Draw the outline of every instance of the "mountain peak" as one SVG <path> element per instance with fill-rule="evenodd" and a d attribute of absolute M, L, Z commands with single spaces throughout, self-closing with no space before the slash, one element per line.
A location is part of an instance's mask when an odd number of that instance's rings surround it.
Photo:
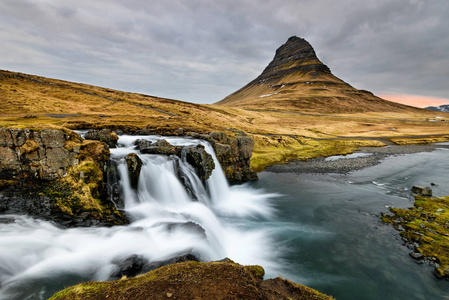
<path fill-rule="evenodd" d="M 282 45 L 277 49 L 273 59 L 259 77 L 266 79 L 269 79 L 264 77 L 272 77 L 285 76 L 287 72 L 286 71 L 288 68 L 288 73 L 298 72 L 305 74 L 311 72 L 315 72 L 312 75 L 316 76 L 320 73 L 330 73 L 330 69 L 318 59 L 314 50 L 310 43 L 304 39 L 296 36 L 292 36 Z M 277 74 L 281 70 L 284 72 Z"/>
<path fill-rule="evenodd" d="M 237 91 L 221 100 L 217 104 L 243 108 L 247 109 L 325 113 L 341 113 L 379 111 L 398 111 L 408 110 L 412 108 L 384 100 L 375 96 L 370 92 L 356 89 L 333 75 L 328 67 L 319 60 L 311 44 L 304 39 L 293 35 L 282 45 L 276 51 L 273 59 L 258 77 Z"/>

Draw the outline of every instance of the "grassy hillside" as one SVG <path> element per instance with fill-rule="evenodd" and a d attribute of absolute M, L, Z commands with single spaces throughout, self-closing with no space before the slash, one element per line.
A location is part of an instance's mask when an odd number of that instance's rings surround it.
<path fill-rule="evenodd" d="M 425 119 L 448 115 L 448 114 L 422 110 L 391 112 L 371 112 L 352 114 L 315 114 L 300 112 L 282 112 L 280 106 L 274 111 L 256 111 L 218 105 L 202 105 L 145 95 L 125 92 L 83 84 L 0 70 L 0 126 L 9 127 L 47 127 L 52 126 L 76 129 L 103 127 L 134 130 L 141 128 L 151 128 L 160 133 L 174 134 L 176 129 L 182 128 L 186 131 L 206 132 L 223 131 L 231 135 L 237 130 L 242 130 L 254 137 L 256 142 L 252 161 L 253 169 L 261 170 L 268 164 L 287 161 L 289 159 L 300 159 L 342 153 L 349 153 L 361 145 L 381 145 L 391 139 L 397 139 L 401 143 L 420 142 L 412 136 L 423 135 L 437 136 L 440 141 L 449 138 L 449 122 L 430 122 Z M 427 138 L 426 142 L 435 141 L 435 137 Z"/>

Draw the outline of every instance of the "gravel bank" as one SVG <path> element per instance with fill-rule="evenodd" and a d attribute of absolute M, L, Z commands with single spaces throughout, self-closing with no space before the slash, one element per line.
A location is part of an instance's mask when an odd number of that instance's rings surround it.
<path fill-rule="evenodd" d="M 353 171 L 376 165 L 389 156 L 433 151 L 438 148 L 444 148 L 449 149 L 449 143 L 439 143 L 441 144 L 419 145 L 412 145 L 400 146 L 394 145 L 383 147 L 362 147 L 360 151 L 348 156 L 336 156 L 325 158 L 320 158 L 303 161 L 294 160 L 286 164 L 267 167 L 265 171 L 279 173 L 289 172 L 300 173 L 331 173 L 344 174 Z"/>

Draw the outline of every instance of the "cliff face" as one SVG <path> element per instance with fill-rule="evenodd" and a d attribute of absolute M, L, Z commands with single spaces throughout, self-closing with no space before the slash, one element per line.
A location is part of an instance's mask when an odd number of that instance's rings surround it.
<path fill-rule="evenodd" d="M 312 46 L 304 39 L 295 36 L 289 38 L 286 43 L 278 48 L 273 59 L 259 76 L 242 88 L 221 100 L 217 104 L 254 110 L 299 111 L 303 112 L 334 113 L 350 113 L 374 111 L 390 111 L 399 112 L 420 110 L 415 108 L 384 100 L 367 91 L 356 89 L 333 75 L 328 67 L 319 60 Z"/>
<path fill-rule="evenodd" d="M 76 133 L 60 129 L 16 129 L 0 128 L 0 213 L 10 214 L 23 213 L 33 216 L 55 221 L 66 226 L 83 226 L 123 224 L 127 222 L 125 216 L 114 208 L 113 203 L 104 199 L 103 171 L 109 158 L 109 149 L 107 145 L 101 142 L 93 141 L 84 141 Z"/>
<path fill-rule="evenodd" d="M 229 136 L 223 132 L 212 132 L 208 134 L 197 135 L 199 134 L 193 134 L 194 137 L 203 139 L 207 141 L 213 146 L 215 153 L 226 176 L 226 177 L 230 183 L 241 183 L 258 179 L 257 173 L 250 169 L 250 159 L 252 155 L 252 151 L 254 146 L 254 140 L 241 131 L 238 131 L 236 136 Z"/>
<path fill-rule="evenodd" d="M 66 147 L 66 143 L 76 140 L 76 137 L 61 130 L 51 129 L 45 129 L 38 131 L 27 129 L 14 129 L 0 128 L 0 180 L 13 180 L 17 181 L 28 180 L 44 180 L 48 181 L 60 178 L 67 174 L 68 167 L 80 163 L 77 157 L 80 153 L 80 147 Z"/>

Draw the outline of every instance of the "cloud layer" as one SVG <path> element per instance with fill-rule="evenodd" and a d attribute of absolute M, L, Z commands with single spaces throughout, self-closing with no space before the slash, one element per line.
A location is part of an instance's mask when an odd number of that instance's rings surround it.
<path fill-rule="evenodd" d="M 125 1 L 113 0 L 64 0 L 2 0 L 0 4 L 0 68 L 107 87 L 194 102 L 210 103 L 218 101 L 256 77 L 272 59 L 277 48 L 293 35 L 306 38 L 314 47 L 320 59 L 331 68 L 335 75 L 356 87 L 373 91 L 378 94 L 400 93 L 449 98 L 449 17 L 449 2 L 436 0 L 372 0 L 368 1 L 348 0 L 337 1 L 331 0 L 231 0 L 223 1 L 189 0 L 156 1 L 132 0 Z"/>

